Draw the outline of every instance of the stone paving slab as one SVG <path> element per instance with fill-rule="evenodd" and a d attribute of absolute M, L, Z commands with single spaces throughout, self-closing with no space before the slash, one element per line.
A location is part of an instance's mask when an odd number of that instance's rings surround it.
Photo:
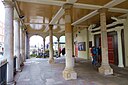
<path fill-rule="evenodd" d="M 118 72 L 113 75 L 107 76 L 102 75 L 98 73 L 97 68 L 96 68 L 92 66 L 90 61 L 89 60 L 77 59 L 76 60 L 75 66 L 74 68 L 75 70 L 78 74 L 78 79 L 76 80 L 70 80 L 66 81 L 62 76 L 62 71 L 63 71 L 65 66 L 64 61 L 65 63 L 64 58 L 59 58 L 55 59 L 56 64 L 50 64 L 46 61 L 48 61 L 48 59 L 40 59 L 32 58 L 34 59 L 29 59 L 26 61 L 22 72 L 17 73 L 17 75 L 15 77 L 16 83 L 17 81 L 16 85 L 128 85 L 128 76 L 126 77 L 125 75 L 121 74 L 118 73 Z M 115 70 L 117 69 L 118 71 L 117 67 Z M 122 70 L 121 71 L 122 73 Z"/>

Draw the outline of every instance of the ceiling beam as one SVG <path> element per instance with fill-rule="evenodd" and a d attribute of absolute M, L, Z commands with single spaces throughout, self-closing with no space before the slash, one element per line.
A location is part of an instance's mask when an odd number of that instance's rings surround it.
<path fill-rule="evenodd" d="M 119 18 L 126 18 L 128 14 L 125 14 L 118 17 Z"/>
<path fill-rule="evenodd" d="M 71 25 L 75 25 L 79 24 L 84 21 L 85 21 L 90 18 L 98 14 L 98 11 L 96 10 L 92 12 L 83 17 L 76 21 L 71 24 Z"/>
<path fill-rule="evenodd" d="M 66 3 L 64 1 L 60 1 L 50 0 L 16 0 L 18 1 L 31 3 L 41 4 L 52 5 L 61 6 Z"/>
<path fill-rule="evenodd" d="M 64 12 L 64 10 L 62 6 L 60 9 L 52 19 L 50 22 L 50 24 L 56 24 L 59 19 L 63 16 Z M 78 0 L 67 0 L 66 3 L 70 3 L 73 4 Z M 45 32 L 47 32 L 49 28 L 49 26 L 47 26 L 44 31 Z"/>
<path fill-rule="evenodd" d="M 62 17 L 64 13 L 64 9 L 61 7 L 60 9 L 52 19 L 50 22 L 50 24 L 54 24 Z M 44 31 L 45 32 L 47 32 L 49 28 L 49 26 L 47 26 Z"/>
<path fill-rule="evenodd" d="M 67 3 L 73 3 L 77 2 L 77 0 L 67 0 Z"/>
<path fill-rule="evenodd" d="M 74 3 L 73 7 L 76 8 L 87 9 L 94 10 L 102 8 L 102 6 L 94 5 L 86 4 L 78 3 Z"/>
<path fill-rule="evenodd" d="M 128 13 L 128 10 L 127 9 L 115 8 L 110 8 L 107 10 L 111 12 L 124 13 Z"/>
<path fill-rule="evenodd" d="M 50 23 L 50 24 L 54 24 L 55 23 L 62 17 L 64 13 L 64 9 L 61 7 L 60 9 L 53 18 Z"/>
<path fill-rule="evenodd" d="M 41 23 L 29 22 L 31 23 L 26 22 L 23 24 L 28 25 L 32 24 L 45 25 L 51 25 L 48 23 Z M 53 25 L 60 26 L 64 26 L 66 24 L 50 24 Z"/>
<path fill-rule="evenodd" d="M 86 9 L 93 10 L 97 10 L 101 8 L 106 8 L 110 5 L 106 5 L 107 7 L 104 6 L 92 5 L 87 4 L 75 3 L 73 7 L 76 8 Z M 114 12 L 122 13 L 126 13 L 128 10 L 127 9 L 117 8 L 109 8 L 109 11 Z M 113 5 L 114 5 L 114 4 L 113 3 Z"/>
<path fill-rule="evenodd" d="M 113 0 L 111 1 L 102 7 L 109 8 L 110 8 L 119 4 L 127 0 Z"/>
<path fill-rule="evenodd" d="M 125 12 L 126 13 L 127 12 L 128 14 L 128 10 L 116 8 L 111 8 L 112 7 L 121 3 L 125 1 L 126 0 L 113 0 L 109 2 L 108 3 L 101 7 L 97 7 L 96 5 L 96 8 L 97 10 L 94 11 L 83 17 L 76 21 L 72 23 L 72 25 L 76 25 L 81 23 L 81 22 L 85 21 L 90 18 L 98 14 L 98 8 L 99 9 L 102 8 L 110 8 L 109 10 L 109 11 L 116 12 Z M 92 7 L 93 8 L 95 8 L 94 4 Z M 74 5 L 75 5 L 75 4 L 74 3 Z"/>

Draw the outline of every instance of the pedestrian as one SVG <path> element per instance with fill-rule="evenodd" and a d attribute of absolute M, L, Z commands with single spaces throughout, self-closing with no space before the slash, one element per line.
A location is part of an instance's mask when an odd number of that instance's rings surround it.
<path fill-rule="evenodd" d="M 94 45 L 91 49 L 92 57 L 92 64 L 95 65 L 97 64 L 97 58 L 98 50 Z"/>
<path fill-rule="evenodd" d="M 58 57 L 60 57 L 61 52 L 61 48 L 59 48 L 59 53 Z"/>
<path fill-rule="evenodd" d="M 62 50 L 62 54 L 64 57 L 65 53 L 65 48 L 63 48 Z"/>
<path fill-rule="evenodd" d="M 101 46 L 99 46 L 98 49 L 98 63 L 101 63 Z"/>

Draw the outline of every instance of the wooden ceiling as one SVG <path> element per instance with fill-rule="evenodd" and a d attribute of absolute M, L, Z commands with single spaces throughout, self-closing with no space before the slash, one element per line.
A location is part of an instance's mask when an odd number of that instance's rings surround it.
<path fill-rule="evenodd" d="M 109 10 L 107 14 L 107 23 L 111 23 L 112 22 L 111 17 L 118 17 L 125 14 L 127 11 L 128 13 L 128 0 L 66 0 L 31 0 L 17 0 L 18 2 L 19 7 L 22 13 L 25 17 L 24 19 L 24 23 L 25 25 L 26 23 L 28 32 L 31 31 L 32 27 L 34 29 L 38 29 L 38 27 L 40 27 L 39 30 L 41 30 L 43 33 L 48 32 L 48 25 L 54 17 L 55 16 L 59 17 L 58 16 L 57 13 L 59 14 L 60 13 L 61 15 L 59 19 L 54 21 L 55 22 L 53 23 L 58 25 L 54 26 L 54 33 L 64 33 L 64 20 L 63 9 L 61 9 L 64 3 L 72 3 L 74 5 L 72 11 L 72 23 L 76 22 L 74 23 L 76 24 L 71 24 L 77 26 L 88 26 L 92 24 L 96 24 L 99 25 L 99 13 L 98 15 L 97 11 L 95 15 L 94 13 L 90 15 L 90 13 L 94 12 L 94 11 L 104 7 L 107 7 Z M 34 25 L 32 25 L 30 27 L 30 23 Z M 62 12 L 57 12 L 59 11 L 61 11 Z M 82 17 L 82 20 L 78 20 L 81 19 Z M 112 9 L 115 8 L 117 9 Z M 41 26 L 36 26 L 39 25 Z M 109 2 L 109 6 L 108 4 Z M 112 7 L 111 5 L 112 3 Z M 94 16 L 91 16 L 92 15 Z"/>

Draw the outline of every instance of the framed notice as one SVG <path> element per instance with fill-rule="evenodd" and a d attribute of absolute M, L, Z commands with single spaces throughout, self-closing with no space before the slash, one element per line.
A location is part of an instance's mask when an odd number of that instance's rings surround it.
<path fill-rule="evenodd" d="M 86 46 L 85 48 L 85 42 L 79 42 L 78 45 L 78 50 L 81 51 L 85 51 L 86 49 L 85 50 Z"/>

